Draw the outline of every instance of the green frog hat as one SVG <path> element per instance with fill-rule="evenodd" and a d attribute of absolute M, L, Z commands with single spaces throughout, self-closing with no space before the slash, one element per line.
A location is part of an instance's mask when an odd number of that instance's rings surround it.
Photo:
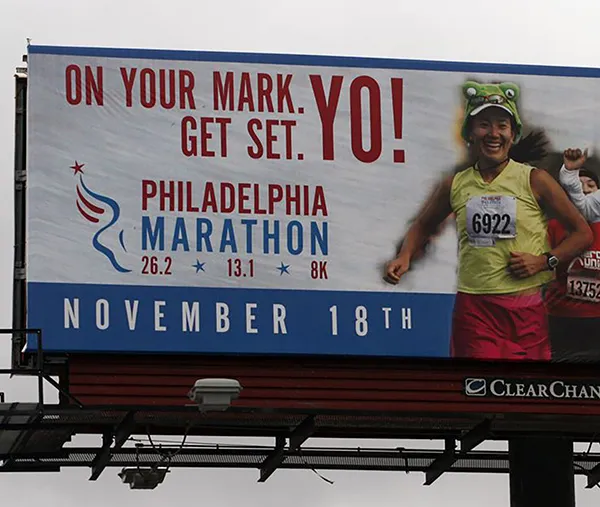
<path fill-rule="evenodd" d="M 473 117 L 485 109 L 492 107 L 500 107 L 509 113 L 512 117 L 516 126 L 515 143 L 517 143 L 521 138 L 523 126 L 518 111 L 516 102 L 519 96 L 520 92 L 518 85 L 509 82 L 494 84 L 481 84 L 474 81 L 468 81 L 463 84 L 462 88 L 463 94 L 466 100 L 464 119 L 461 132 L 462 138 L 469 143 L 469 133 L 468 128 L 469 118 Z"/>

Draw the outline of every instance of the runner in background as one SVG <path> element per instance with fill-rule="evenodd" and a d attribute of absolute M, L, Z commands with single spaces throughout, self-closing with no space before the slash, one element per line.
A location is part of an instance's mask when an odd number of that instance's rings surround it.
<path fill-rule="evenodd" d="M 559 174 L 560 183 L 567 192 L 571 200 L 588 221 L 594 235 L 594 240 L 591 246 L 579 256 L 570 262 L 561 262 L 557 268 L 556 278 L 548 287 L 545 297 L 549 315 L 550 337 L 553 361 L 600 361 L 600 186 L 598 177 L 594 172 L 583 169 L 588 154 L 578 149 L 569 149 L 564 152 L 563 164 Z M 564 240 L 568 233 L 558 220 L 552 218 L 548 225 L 550 245 L 554 246 Z"/>
<path fill-rule="evenodd" d="M 463 87 L 466 105 L 462 136 L 473 152 L 477 162 L 466 170 L 446 177 L 429 197 L 405 236 L 399 255 L 388 264 L 385 275 L 389 283 L 397 283 L 408 270 L 413 259 L 438 231 L 441 224 L 453 213 L 456 217 L 459 245 L 457 295 L 454 308 L 451 348 L 451 356 L 487 359 L 550 359 L 547 315 L 540 288 L 553 278 L 552 271 L 560 259 L 572 259 L 589 245 L 592 239 L 590 228 L 557 182 L 546 172 L 515 161 L 509 155 L 511 148 L 521 137 L 522 125 L 516 105 L 519 89 L 513 83 L 481 84 L 469 80 Z M 549 248 L 544 206 L 549 208 L 572 233 L 553 249 Z"/>

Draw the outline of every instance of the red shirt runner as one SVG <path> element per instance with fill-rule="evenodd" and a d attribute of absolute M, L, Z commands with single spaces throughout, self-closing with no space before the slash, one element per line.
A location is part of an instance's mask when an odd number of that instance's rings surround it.
<path fill-rule="evenodd" d="M 560 263 L 556 270 L 556 277 L 548 286 L 545 293 L 545 301 L 548 313 L 553 316 L 582 318 L 600 317 L 600 221 L 590 224 L 595 239 L 589 249 L 569 263 Z M 568 233 L 559 221 L 552 218 L 548 223 L 549 241 L 552 249 L 565 239 Z"/>

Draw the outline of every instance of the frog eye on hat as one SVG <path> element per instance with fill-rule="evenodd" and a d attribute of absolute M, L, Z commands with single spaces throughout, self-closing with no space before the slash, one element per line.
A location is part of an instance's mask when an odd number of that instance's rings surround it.
<path fill-rule="evenodd" d="M 508 100 L 514 100 L 518 99 L 519 95 L 519 88 L 516 84 L 509 82 L 505 82 L 498 85 L 500 89 L 504 94 Z"/>

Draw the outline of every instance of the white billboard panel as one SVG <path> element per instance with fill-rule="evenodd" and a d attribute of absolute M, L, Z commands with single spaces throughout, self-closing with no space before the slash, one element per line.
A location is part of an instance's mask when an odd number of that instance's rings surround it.
<path fill-rule="evenodd" d="M 599 96 L 593 71 L 347 58 L 31 46 L 29 50 L 27 196 L 27 247 L 28 327 L 43 327 L 47 348 L 66 351 L 263 353 L 448 357 L 452 310 L 456 291 L 457 237 L 452 219 L 397 286 L 384 282 L 384 265 L 397 254 L 398 244 L 438 179 L 467 160 L 468 146 L 460 136 L 465 100 L 462 88 L 465 81 L 517 83 L 521 91 L 518 107 L 526 129 L 542 129 L 556 153 L 570 146 L 594 146 L 598 139 Z"/>

